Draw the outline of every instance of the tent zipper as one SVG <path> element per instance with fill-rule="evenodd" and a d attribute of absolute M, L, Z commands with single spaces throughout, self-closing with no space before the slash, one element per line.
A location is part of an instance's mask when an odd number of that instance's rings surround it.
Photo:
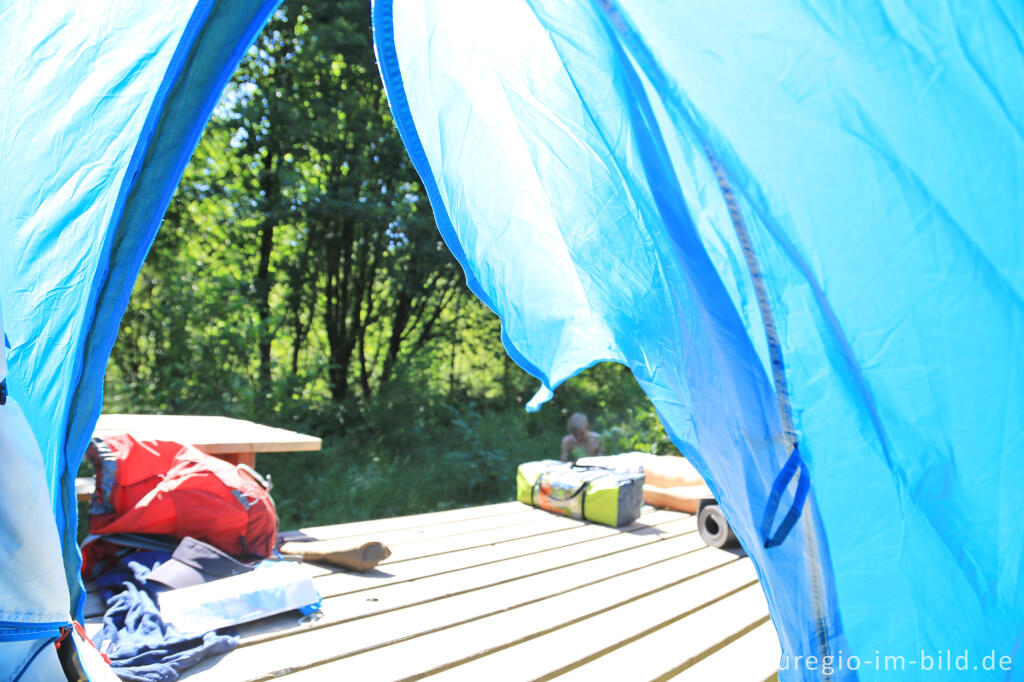
<path fill-rule="evenodd" d="M 792 415 L 782 349 L 759 263 L 732 186 L 718 158 L 701 133 L 695 131 L 714 173 L 742 249 L 760 310 L 769 352 L 772 376 L 787 460 L 772 487 L 783 489 L 795 472 L 800 478 L 797 495 L 792 508 L 774 536 L 769 536 L 772 519 L 768 519 L 769 531 L 762 533 L 766 549 L 781 544 L 799 519 L 805 542 L 805 555 L 815 627 L 815 637 L 820 660 L 830 655 L 829 636 L 829 622 L 823 577 L 820 572 L 820 554 L 819 541 L 812 514 L 803 512 L 812 504 L 809 492 L 809 471 L 800 456 Z M 668 80 L 649 51 L 637 37 L 635 31 L 619 8 L 616 0 L 592 0 L 595 7 L 603 13 L 611 29 L 619 35 L 634 58 L 645 68 L 655 87 L 662 93 L 669 93 Z M 674 100 L 667 100 L 665 105 L 693 125 L 689 117 Z M 833 675 L 821 670 L 823 682 L 831 682 Z M 769 503 L 765 516 L 775 511 Z"/>
<path fill-rule="evenodd" d="M 0 621 L 0 643 L 31 640 L 47 638 L 56 639 L 73 626 L 72 622 L 68 620 L 59 622 L 37 623 L 28 623 L 12 621 Z"/>
<path fill-rule="evenodd" d="M 815 635 L 821 659 L 831 658 L 824 590 L 820 573 L 820 550 L 812 515 L 803 512 L 810 503 L 807 493 L 809 489 L 809 472 L 800 457 L 798 443 L 792 416 L 788 384 L 781 344 L 760 266 L 733 189 L 723 167 L 709 145 L 705 142 L 704 151 L 717 180 L 742 250 L 755 292 L 762 319 L 770 361 L 783 438 L 788 459 L 776 482 L 775 489 L 780 482 L 788 483 L 792 475 L 790 464 L 798 465 L 799 485 L 788 526 L 773 539 L 768 536 L 772 519 L 768 517 L 768 508 L 762 527 L 766 548 L 781 544 L 799 515 L 804 536 L 806 563 L 815 623 Z M 826 682 L 832 681 L 832 674 L 822 669 L 822 679 Z"/>

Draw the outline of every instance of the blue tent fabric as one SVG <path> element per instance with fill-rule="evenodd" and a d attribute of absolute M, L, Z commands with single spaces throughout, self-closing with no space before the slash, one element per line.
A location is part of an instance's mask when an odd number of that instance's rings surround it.
<path fill-rule="evenodd" d="M 0 680 L 14 679 L 32 660 L 34 666 L 46 668 L 54 657 L 47 659 L 45 647 L 59 636 L 61 627 L 68 623 L 69 593 L 64 573 L 60 547 L 41 455 L 30 427 L 15 399 L 9 396 L 0 407 L 0 452 L 3 458 L 3 471 L 0 477 L 0 571 Z M 0 347 L 0 372 L 2 372 L 4 351 Z M 37 676 L 46 679 L 45 670 Z"/>
<path fill-rule="evenodd" d="M 1024 327 L 1024 88 L 1024 6 L 1008 0 L 942 3 L 902 0 L 843 7 L 821 1 L 680 3 L 663 0 L 376 0 L 375 45 L 396 121 L 430 196 L 441 234 L 465 268 L 469 285 L 503 320 L 502 340 L 514 359 L 543 383 L 534 407 L 563 381 L 598 361 L 628 364 L 671 433 L 708 481 L 758 568 L 786 656 L 917 656 L 934 650 L 1019 657 L 1024 636 L 1024 497 L 1018 493 L 1024 480 L 1024 348 L 1014 336 Z M 42 554 L 62 549 L 73 614 L 81 612 L 73 479 L 101 404 L 103 369 L 134 281 L 170 197 L 219 93 L 276 2 L 207 1 L 90 4 L 50 0 L 39 3 L 0 2 L 0 152 L 5 168 L 0 205 L 0 301 L 10 343 L 7 388 L 32 428 L 19 449 L 35 458 L 18 463 L 46 484 L 49 500 L 36 495 L 25 502 L 54 512 L 39 534 Z M 25 592 L 4 605 L 0 670 L 23 659 L 64 617 L 61 590 L 44 595 L 25 578 Z M 783 678 L 870 679 L 883 674 L 865 665 L 855 671 L 836 662 L 835 672 L 784 669 Z M 1024 673 L 995 670 L 977 675 L 1019 680 Z"/>
<path fill-rule="evenodd" d="M 708 481 L 761 575 L 786 656 L 833 656 L 834 672 L 783 669 L 783 678 L 873 678 L 885 671 L 839 665 L 840 656 L 918 658 L 931 651 L 1019 657 L 1024 639 L 1024 497 L 1018 493 L 1024 481 L 1024 348 L 1014 336 L 1024 325 L 1024 88 L 1024 10 L 1019 3 L 884 2 L 854 7 L 808 1 L 791 3 L 509 0 L 499 2 L 378 0 L 374 13 L 378 59 L 396 121 L 428 191 L 442 235 L 465 269 L 470 286 L 501 318 L 508 352 L 544 384 L 537 403 L 563 381 L 599 360 L 628 364 L 670 432 Z M 802 513 L 777 547 L 779 525 L 792 509 Z M 1024 672 L 979 671 L 978 678 L 1023 679 Z"/>
<path fill-rule="evenodd" d="M 103 371 L 137 273 L 184 167 L 228 78 L 278 2 L 197 1 L 140 3 L 124 1 L 97 6 L 61 0 L 40 3 L 0 3 L 0 80 L 7 94 L 0 105 L 0 147 L 6 168 L 19 170 L 5 174 L 0 214 L 6 237 L 0 253 L 0 288 L 10 342 L 8 389 L 23 408 L 40 447 L 72 597 L 72 613 L 80 615 L 85 596 L 79 582 L 74 479 L 101 404 Z"/>

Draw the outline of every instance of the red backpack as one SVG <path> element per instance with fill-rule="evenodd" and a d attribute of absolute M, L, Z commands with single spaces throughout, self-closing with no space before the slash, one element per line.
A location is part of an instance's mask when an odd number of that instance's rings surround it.
<path fill-rule="evenodd" d="M 246 465 L 233 465 L 190 446 L 168 441 L 138 441 L 127 434 L 106 438 L 94 438 L 86 453 L 93 465 L 96 480 L 89 520 L 90 534 L 135 533 L 167 535 L 177 538 L 193 537 L 216 547 L 229 554 L 247 554 L 269 557 L 274 550 L 277 533 L 277 514 L 265 481 Z M 93 542 L 83 546 L 83 574 L 90 576 L 96 564 L 110 552 L 102 543 Z"/>

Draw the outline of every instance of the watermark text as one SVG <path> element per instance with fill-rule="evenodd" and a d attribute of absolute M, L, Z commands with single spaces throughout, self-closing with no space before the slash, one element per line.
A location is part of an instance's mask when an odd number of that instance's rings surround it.
<path fill-rule="evenodd" d="M 931 651 L 921 650 L 914 655 L 889 654 L 878 651 L 869 656 L 847 655 L 840 651 L 834 655 L 816 656 L 782 656 L 779 669 L 783 671 L 790 670 L 817 671 L 828 675 L 845 670 L 855 671 L 865 669 L 887 672 L 932 671 L 1009 671 L 1013 669 L 1012 657 L 992 650 L 979 654 L 966 650 L 943 649 Z"/>

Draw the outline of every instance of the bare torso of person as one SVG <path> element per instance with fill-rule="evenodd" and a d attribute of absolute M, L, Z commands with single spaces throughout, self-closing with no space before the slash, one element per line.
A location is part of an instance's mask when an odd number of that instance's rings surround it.
<path fill-rule="evenodd" d="M 562 461 L 574 460 L 577 459 L 575 451 L 581 451 L 583 456 L 594 456 L 599 455 L 602 451 L 601 443 L 597 434 L 588 431 L 581 439 L 571 434 L 564 437 L 561 444 L 561 457 Z"/>

